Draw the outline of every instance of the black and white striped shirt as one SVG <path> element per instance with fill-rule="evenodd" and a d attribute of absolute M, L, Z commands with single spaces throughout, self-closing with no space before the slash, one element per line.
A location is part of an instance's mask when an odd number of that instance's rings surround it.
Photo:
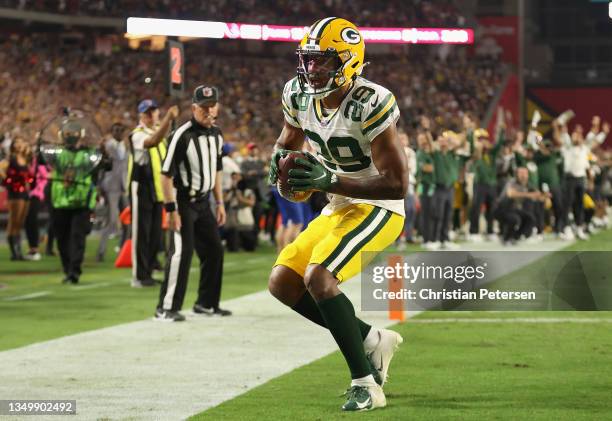
<path fill-rule="evenodd" d="M 206 195 L 214 188 L 217 172 L 222 170 L 222 153 L 223 137 L 220 129 L 215 126 L 208 128 L 202 126 L 193 119 L 191 119 L 176 130 L 171 139 L 162 168 L 162 173 L 174 179 L 174 185 L 177 190 L 177 196 L 183 198 Z"/>

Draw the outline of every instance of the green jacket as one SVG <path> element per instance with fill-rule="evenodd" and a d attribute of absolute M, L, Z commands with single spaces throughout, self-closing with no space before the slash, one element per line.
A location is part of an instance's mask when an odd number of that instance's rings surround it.
<path fill-rule="evenodd" d="M 417 194 L 431 196 L 433 193 L 435 186 L 434 172 L 425 172 L 421 169 L 423 165 L 432 164 L 433 166 L 433 159 L 432 154 L 425 152 L 422 150 L 418 150 L 416 153 L 416 164 L 417 166 L 416 177 L 418 185 L 417 186 Z"/>
<path fill-rule="evenodd" d="M 63 149 L 58 155 L 52 170 L 51 201 L 53 208 L 62 209 L 78 209 L 85 208 L 94 209 L 96 201 L 96 190 L 94 180 L 93 171 L 95 168 L 92 159 L 93 149 L 83 149 L 73 150 Z"/>
<path fill-rule="evenodd" d="M 436 151 L 433 153 L 434 169 L 434 177 L 436 185 L 442 185 L 446 187 L 451 187 L 458 178 L 459 174 L 459 169 L 461 161 L 454 152 L 450 151 L 443 153 L 440 151 Z"/>
<path fill-rule="evenodd" d="M 489 152 L 483 153 L 482 157 L 473 161 L 472 167 L 474 174 L 474 184 L 483 184 L 491 186 L 496 186 L 497 182 L 496 161 L 497 155 L 503 145 L 504 131 L 500 130 L 497 140 L 493 147 Z M 473 155 L 474 151 L 474 132 L 470 131 L 467 136 L 470 147 L 470 155 Z"/>
<path fill-rule="evenodd" d="M 559 161 L 561 157 L 559 152 L 555 151 L 547 155 L 537 151 L 534 157 L 534 161 L 538 167 L 539 178 L 541 183 L 546 183 L 549 187 L 554 188 L 560 187 L 561 179 L 559 171 Z"/>

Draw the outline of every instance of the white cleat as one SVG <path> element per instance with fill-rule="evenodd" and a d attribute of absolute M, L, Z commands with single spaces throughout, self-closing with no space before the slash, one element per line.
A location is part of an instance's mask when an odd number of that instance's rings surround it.
<path fill-rule="evenodd" d="M 585 233 L 581 227 L 578 227 L 576 231 L 576 237 L 580 240 L 588 240 L 589 236 Z"/>
<path fill-rule="evenodd" d="M 440 242 L 429 242 L 424 245 L 424 249 L 425 248 L 430 251 L 439 250 L 441 246 Z"/>
<path fill-rule="evenodd" d="M 468 238 L 468 242 L 475 243 L 481 243 L 484 241 L 482 235 L 478 234 L 469 234 L 467 240 Z"/>
<path fill-rule="evenodd" d="M 367 386 L 368 391 L 370 395 L 372 402 L 371 409 L 379 408 L 383 408 L 387 405 L 386 398 L 382 386 L 376 385 Z"/>
<path fill-rule="evenodd" d="M 367 411 L 386 406 L 386 398 L 382 389 L 382 387 L 374 383 L 375 384 L 362 385 L 352 384 L 345 394 L 348 398 L 342 408 L 343 411 L 356 412 Z"/>
<path fill-rule="evenodd" d="M 370 361 L 379 374 L 381 381 L 381 386 L 383 386 L 387 379 L 389 366 L 395 352 L 403 341 L 402 336 L 396 332 L 386 329 L 379 329 L 378 332 L 379 339 L 378 343 L 372 351 L 367 354 L 367 356 Z"/>
<path fill-rule="evenodd" d="M 488 234 L 487 237 L 487 241 L 494 242 L 498 241 L 499 240 L 499 236 L 496 234 Z"/>
<path fill-rule="evenodd" d="M 562 233 L 559 234 L 559 238 L 562 240 L 567 241 L 573 241 L 575 240 L 575 236 L 573 231 L 572 231 L 571 227 L 567 226 Z"/>

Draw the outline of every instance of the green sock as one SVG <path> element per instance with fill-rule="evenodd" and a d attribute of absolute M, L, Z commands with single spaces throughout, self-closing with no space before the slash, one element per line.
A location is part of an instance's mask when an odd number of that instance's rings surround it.
<path fill-rule="evenodd" d="M 291 308 L 299 314 L 311 321 L 327 329 L 327 325 L 321 314 L 319 308 L 309 292 L 307 290 L 297 303 Z M 371 329 L 371 325 L 367 324 L 357 317 L 362 340 L 366 338 Z"/>
<path fill-rule="evenodd" d="M 328 327 L 345 358 L 350 370 L 352 379 L 362 378 L 371 374 L 370 367 L 365 354 L 359 325 L 355 316 L 354 308 L 350 300 L 342 293 L 334 297 L 317 302 L 323 319 Z"/>

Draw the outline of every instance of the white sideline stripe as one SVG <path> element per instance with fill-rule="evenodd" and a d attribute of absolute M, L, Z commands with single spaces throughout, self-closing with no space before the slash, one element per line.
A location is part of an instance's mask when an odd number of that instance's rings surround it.
<path fill-rule="evenodd" d="M 103 283 L 98 283 L 81 285 L 71 286 L 70 289 L 75 290 L 83 290 L 94 289 L 109 286 L 112 284 L 105 282 Z"/>
<path fill-rule="evenodd" d="M 577 317 L 555 318 L 543 317 L 523 318 L 509 317 L 507 318 L 445 318 L 423 319 L 413 319 L 408 323 L 427 324 L 460 323 L 537 323 L 535 324 L 541 323 L 545 324 L 550 323 L 612 323 L 612 318 L 589 318 Z"/>
<path fill-rule="evenodd" d="M 132 181 L 130 185 L 131 189 L 131 225 L 132 229 L 131 236 L 132 241 L 131 244 L 132 274 L 132 279 L 137 281 L 137 250 L 138 224 L 138 182 Z"/>
<path fill-rule="evenodd" d="M 174 244 L 174 252 L 171 258 L 168 279 L 167 289 L 166 294 L 162 303 L 163 308 L 169 310 L 171 309 L 179 274 L 182 251 L 182 238 L 179 232 L 175 231 L 173 236 Z"/>
<path fill-rule="evenodd" d="M 266 290 L 223 302 L 222 306 L 234 311 L 233 317 L 213 317 L 194 315 L 186 312 L 187 323 L 159 323 L 151 320 L 155 304 L 151 302 L 151 313 L 142 315 L 145 320 L 77 334 L 1 352 L 2 378 L 0 396 L 8 396 L 12 399 L 35 399 L 43 396 L 47 399 L 76 399 L 79 403 L 78 414 L 70 417 L 75 420 L 89 420 L 102 418 L 140 420 L 182 420 L 244 393 L 268 381 L 336 351 L 338 347 L 326 331 L 302 318 L 276 301 Z M 360 280 L 354 279 L 342 284 L 342 288 L 355 305 L 358 315 L 376 327 L 385 327 L 396 323 L 389 320 L 387 312 L 360 312 Z M 545 247 L 553 251 L 569 244 L 560 242 L 545 242 Z M 409 319 L 421 312 L 406 312 Z M 406 338 L 405 348 L 409 352 L 410 338 Z M 519 263 L 513 270 L 521 268 Z"/>
<path fill-rule="evenodd" d="M 4 301 L 15 301 L 31 299 L 40 297 L 52 294 L 52 292 L 50 291 L 39 291 L 41 292 L 37 292 L 23 295 L 4 298 Z"/>

